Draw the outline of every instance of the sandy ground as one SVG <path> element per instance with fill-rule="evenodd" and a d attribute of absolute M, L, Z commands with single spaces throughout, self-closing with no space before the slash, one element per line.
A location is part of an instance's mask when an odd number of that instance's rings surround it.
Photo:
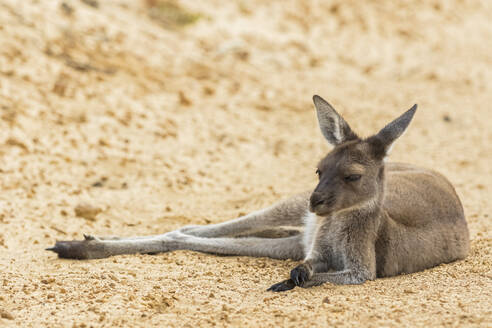
<path fill-rule="evenodd" d="M 492 176 L 492 7 L 490 1 L 262 1 L 183 1 L 178 5 L 156 1 L 2 1 L 0 10 L 0 326 L 98 327 L 317 326 L 454 326 L 492 327 L 492 206 L 490 199 Z M 266 288 L 284 278 L 296 262 L 244 257 L 220 257 L 187 251 L 155 255 L 131 255 L 91 261 L 67 261 L 43 250 L 57 240 L 80 239 L 83 232 L 99 235 L 147 235 L 165 232 L 187 224 L 204 224 L 227 220 L 268 205 L 284 197 L 315 187 L 314 165 L 330 148 L 319 133 L 311 98 L 316 92 L 330 101 L 363 136 L 374 132 L 416 102 L 420 108 L 409 130 L 393 150 L 392 159 L 437 169 L 451 179 L 463 201 L 472 239 L 470 255 L 465 261 L 444 265 L 420 273 L 372 281 L 360 286 L 327 285 L 277 294 L 266 292 Z M 74 208 L 85 201 L 102 210 L 93 220 L 75 216 Z"/>

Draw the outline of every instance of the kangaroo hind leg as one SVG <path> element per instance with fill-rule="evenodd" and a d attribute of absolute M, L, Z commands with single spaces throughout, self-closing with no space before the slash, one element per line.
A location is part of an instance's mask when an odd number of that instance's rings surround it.
<path fill-rule="evenodd" d="M 210 238 L 215 237 L 254 236 L 270 238 L 283 237 L 283 236 L 295 234 L 295 230 L 299 230 L 304 224 L 304 218 L 308 210 L 308 205 L 309 193 L 305 192 L 279 202 L 269 207 L 226 222 L 201 226 L 190 226 L 179 229 L 183 233 L 199 237 L 206 237 Z M 285 229 L 281 227 L 292 227 L 296 229 Z"/>
<path fill-rule="evenodd" d="M 292 259 L 299 260 L 303 258 L 302 235 L 298 235 L 282 238 L 261 238 L 255 237 L 233 238 L 228 237 L 216 238 L 209 238 L 192 236 L 176 231 L 146 239 L 129 239 L 103 240 L 88 236 L 85 240 L 77 241 L 58 241 L 53 248 L 46 249 L 57 253 L 61 258 L 84 259 L 91 259 L 104 258 L 115 255 L 142 253 L 146 254 L 164 252 L 176 250 L 189 250 L 213 254 L 261 257 L 268 257 L 276 259 Z"/>
<path fill-rule="evenodd" d="M 56 253 L 63 258 L 86 259 L 103 258 L 115 255 L 139 253 L 152 253 L 165 252 L 180 249 L 186 249 L 203 252 L 230 255 L 262 256 L 276 258 L 301 258 L 302 246 L 297 246 L 297 242 L 300 241 L 300 227 L 304 224 L 303 219 L 307 210 L 307 202 L 308 194 L 304 193 L 278 203 L 270 207 L 227 222 L 203 226 L 196 226 L 186 227 L 160 235 L 126 238 L 99 238 L 87 235 L 84 240 L 64 241 L 57 241 L 55 246 L 47 249 Z M 294 227 L 298 231 L 282 229 L 287 226 Z M 190 239 L 185 237 L 196 237 Z"/>

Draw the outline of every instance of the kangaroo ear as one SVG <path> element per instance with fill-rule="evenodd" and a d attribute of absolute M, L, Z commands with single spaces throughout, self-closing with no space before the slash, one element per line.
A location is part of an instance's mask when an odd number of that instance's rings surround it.
<path fill-rule="evenodd" d="M 323 135 L 328 141 L 330 143 L 335 146 L 347 141 L 358 139 L 358 136 L 353 132 L 348 124 L 335 110 L 329 103 L 319 96 L 313 96 L 313 101 L 316 107 L 318 120 L 321 131 Z"/>
<path fill-rule="evenodd" d="M 399 117 L 387 125 L 374 136 L 368 138 L 369 143 L 371 143 L 373 147 L 375 155 L 379 158 L 383 158 L 389 154 L 393 145 L 394 141 L 398 138 L 403 134 L 410 123 L 417 109 L 416 103 L 414 106 Z"/>

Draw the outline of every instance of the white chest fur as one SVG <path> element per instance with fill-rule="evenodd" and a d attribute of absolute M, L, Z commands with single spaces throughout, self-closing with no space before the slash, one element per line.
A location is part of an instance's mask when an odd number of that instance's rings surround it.
<path fill-rule="evenodd" d="M 305 260 L 311 259 L 316 257 L 315 247 L 316 237 L 319 231 L 322 221 L 316 214 L 310 212 L 306 212 L 304 219 L 305 223 L 305 227 L 303 239 L 303 243 L 305 254 Z"/>

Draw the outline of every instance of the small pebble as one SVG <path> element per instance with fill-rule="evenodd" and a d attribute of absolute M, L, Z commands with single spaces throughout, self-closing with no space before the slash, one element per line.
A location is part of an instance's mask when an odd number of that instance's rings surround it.
<path fill-rule="evenodd" d="M 4 319 L 12 320 L 14 319 L 13 315 L 8 312 L 5 310 L 0 309 L 0 317 Z"/>
<path fill-rule="evenodd" d="M 102 212 L 102 209 L 100 208 L 87 203 L 81 203 L 75 207 L 75 214 L 77 217 L 81 217 L 87 220 L 91 221 L 95 221 L 97 215 Z"/>

